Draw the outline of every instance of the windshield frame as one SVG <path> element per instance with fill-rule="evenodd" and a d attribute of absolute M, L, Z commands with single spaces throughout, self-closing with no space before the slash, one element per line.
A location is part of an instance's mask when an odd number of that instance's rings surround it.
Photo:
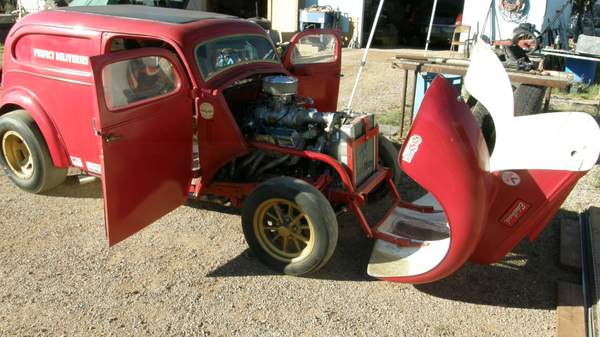
<path fill-rule="evenodd" d="M 277 49 L 270 38 L 264 35 L 255 33 L 239 33 L 237 34 L 233 34 L 220 36 L 215 38 L 203 41 L 199 43 L 194 47 L 193 51 L 195 62 L 195 66 L 203 81 L 207 82 L 221 74 L 228 71 L 239 68 L 241 66 L 260 63 L 273 64 L 277 64 L 282 65 L 282 62 L 280 56 L 277 51 Z M 240 36 L 253 36 L 261 38 L 265 40 L 271 47 L 275 56 L 275 60 L 253 60 L 240 62 L 235 64 L 231 66 L 222 68 L 214 72 L 209 76 L 205 76 L 200 65 L 197 51 L 201 47 L 209 43 L 225 39 Z"/>

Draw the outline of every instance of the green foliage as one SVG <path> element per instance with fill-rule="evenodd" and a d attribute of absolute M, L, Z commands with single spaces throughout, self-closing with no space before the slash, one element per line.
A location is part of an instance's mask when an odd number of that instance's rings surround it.
<path fill-rule="evenodd" d="M 589 100 L 600 100 L 600 84 L 596 84 L 585 88 L 580 92 L 567 92 L 559 91 L 556 95 L 562 98 L 576 99 Z"/>
<path fill-rule="evenodd" d="M 391 107 L 389 111 L 377 115 L 378 123 L 380 124 L 394 126 L 400 126 L 401 118 L 400 110 L 399 106 L 395 105 Z"/>

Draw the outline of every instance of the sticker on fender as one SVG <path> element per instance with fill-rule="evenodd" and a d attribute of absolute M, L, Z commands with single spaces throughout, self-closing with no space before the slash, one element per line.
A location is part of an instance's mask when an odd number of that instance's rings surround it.
<path fill-rule="evenodd" d="M 506 171 L 502 172 L 501 177 L 504 183 L 509 186 L 518 186 L 521 182 L 521 178 L 516 172 L 510 171 Z"/>
<path fill-rule="evenodd" d="M 529 204 L 522 200 L 517 199 L 500 220 L 501 223 L 509 227 L 512 227 L 524 216 L 531 206 Z"/>
<path fill-rule="evenodd" d="M 414 135 L 412 136 L 411 136 L 405 149 L 402 154 L 402 160 L 408 163 L 411 163 L 414 157 L 419 149 L 419 147 L 422 143 L 422 137 L 418 135 Z"/>

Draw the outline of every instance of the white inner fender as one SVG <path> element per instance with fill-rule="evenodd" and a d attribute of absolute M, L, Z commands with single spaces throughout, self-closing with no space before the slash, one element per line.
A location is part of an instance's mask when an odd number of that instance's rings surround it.
<path fill-rule="evenodd" d="M 480 39 L 473 49 L 470 63 L 465 79 L 465 87 L 469 93 L 485 106 L 493 118 L 496 134 L 495 148 L 491 155 L 489 168 L 491 172 L 506 170 L 528 169 L 586 171 L 594 167 L 600 152 L 600 129 L 593 117 L 585 113 L 575 112 L 546 113 L 527 116 L 514 116 L 514 99 L 509 77 L 504 67 L 490 46 Z"/>
<path fill-rule="evenodd" d="M 446 217 L 439 204 L 431 194 L 428 194 L 414 202 L 414 204 L 424 206 L 432 206 L 436 212 L 432 213 L 425 213 L 398 207 L 388 219 L 378 230 L 392 236 L 403 237 L 416 237 L 420 236 L 427 237 L 422 246 L 416 247 L 403 247 L 381 240 L 377 240 L 373 249 L 367 271 L 370 276 L 378 278 L 415 276 L 429 271 L 436 267 L 445 257 L 450 245 L 450 232 Z M 411 235 L 405 235 L 407 230 L 412 231 Z"/>

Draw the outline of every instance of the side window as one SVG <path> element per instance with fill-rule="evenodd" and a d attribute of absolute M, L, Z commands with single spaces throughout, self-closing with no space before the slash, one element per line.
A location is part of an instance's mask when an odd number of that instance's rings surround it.
<path fill-rule="evenodd" d="M 138 101 L 149 99 L 166 95 L 176 90 L 179 85 L 179 79 L 176 74 L 174 67 L 167 59 L 157 56 L 146 56 L 144 57 L 121 61 L 108 65 L 103 69 L 102 74 L 103 87 L 107 105 L 109 109 L 119 108 Z"/>
<path fill-rule="evenodd" d="M 302 37 L 294 46 L 291 58 L 292 64 L 330 63 L 335 61 L 337 45 L 337 40 L 335 36 L 330 34 L 316 34 Z"/>

